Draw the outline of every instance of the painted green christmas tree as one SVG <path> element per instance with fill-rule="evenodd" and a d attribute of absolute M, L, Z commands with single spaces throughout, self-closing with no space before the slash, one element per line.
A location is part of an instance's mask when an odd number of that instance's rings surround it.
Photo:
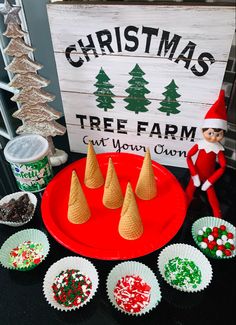
<path fill-rule="evenodd" d="M 149 110 L 145 107 L 151 103 L 148 99 L 145 98 L 146 93 L 147 94 L 151 92 L 144 86 L 148 84 L 148 83 L 143 77 L 145 74 L 139 66 L 140 65 L 136 64 L 132 71 L 129 73 L 132 77 L 128 82 L 131 86 L 125 90 L 130 95 L 124 99 L 128 104 L 125 108 L 128 110 L 133 111 L 137 114 L 140 112 L 145 112 Z"/>
<path fill-rule="evenodd" d="M 177 88 L 178 90 L 178 86 L 176 85 L 174 80 L 173 79 L 169 85 L 164 88 L 167 89 L 164 93 L 162 93 L 165 97 L 165 99 L 164 100 L 160 102 L 161 106 L 158 110 L 162 112 L 165 112 L 167 115 L 168 116 L 171 114 L 178 114 L 180 111 L 176 108 L 180 106 L 179 102 L 176 99 L 180 97 L 181 95 L 178 94 L 176 90 Z"/>
<path fill-rule="evenodd" d="M 98 102 L 97 107 L 105 110 L 106 112 L 108 109 L 112 109 L 114 108 L 113 103 L 115 103 L 115 101 L 111 98 L 115 95 L 109 90 L 115 87 L 111 84 L 109 82 L 110 79 L 102 68 L 101 68 L 97 76 L 96 75 L 97 82 L 93 85 L 98 88 L 97 89 L 94 93 L 97 97 L 96 101 Z"/>

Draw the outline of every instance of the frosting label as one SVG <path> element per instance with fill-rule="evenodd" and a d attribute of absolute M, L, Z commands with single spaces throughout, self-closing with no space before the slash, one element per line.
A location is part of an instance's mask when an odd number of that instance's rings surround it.
<path fill-rule="evenodd" d="M 24 163 L 10 163 L 14 175 L 16 179 L 16 182 L 20 190 L 32 192 L 37 192 L 43 190 L 47 185 L 52 178 L 53 174 L 52 168 L 47 156 L 46 156 L 40 160 L 34 162 Z"/>

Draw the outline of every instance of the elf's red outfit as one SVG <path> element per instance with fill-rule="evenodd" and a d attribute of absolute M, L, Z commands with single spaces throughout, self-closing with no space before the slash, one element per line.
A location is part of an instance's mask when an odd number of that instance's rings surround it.
<path fill-rule="evenodd" d="M 198 175 L 202 184 L 204 184 L 207 180 L 211 185 L 206 191 L 208 199 L 213 211 L 213 215 L 216 217 L 221 217 L 220 206 L 214 189 L 212 185 L 221 177 L 225 170 L 226 166 L 226 162 L 225 157 L 223 152 L 224 150 L 223 146 L 219 143 L 209 143 L 205 140 L 201 140 L 191 148 L 187 155 L 187 162 L 190 172 L 191 176 Z M 196 188 L 193 182 L 193 179 L 191 178 L 187 187 L 186 192 L 188 203 L 190 203 L 193 197 Z M 193 163 L 192 158 L 198 151 L 198 155 L 195 164 Z M 220 166 L 216 171 L 215 169 L 216 157 L 218 160 Z"/>
<path fill-rule="evenodd" d="M 201 185 L 201 189 L 207 193 L 208 199 L 213 211 L 213 215 L 216 217 L 221 217 L 220 206 L 213 187 L 213 184 L 221 177 L 225 170 L 226 166 L 226 160 L 223 152 L 224 148 L 220 142 L 223 138 L 224 134 L 223 132 L 227 130 L 227 121 L 226 108 L 224 98 L 225 95 L 223 90 L 221 90 L 218 99 L 211 107 L 205 116 L 204 121 L 202 126 L 204 139 L 195 144 L 190 150 L 187 155 L 187 163 L 191 176 L 189 183 L 186 189 L 186 193 L 188 204 L 191 202 L 196 187 Z M 217 158 L 220 166 L 216 171 L 216 162 Z M 197 154 L 198 153 L 195 163 L 193 162 L 192 157 Z"/>

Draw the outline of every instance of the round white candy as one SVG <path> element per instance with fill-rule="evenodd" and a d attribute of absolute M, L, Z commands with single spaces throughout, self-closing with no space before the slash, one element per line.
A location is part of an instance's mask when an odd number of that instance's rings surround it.
<path fill-rule="evenodd" d="M 223 241 L 227 241 L 227 239 L 228 239 L 226 235 L 222 235 L 221 238 Z"/>
<path fill-rule="evenodd" d="M 198 233 L 198 235 L 203 235 L 203 231 L 201 230 L 199 230 Z"/>
<path fill-rule="evenodd" d="M 221 250 L 217 250 L 216 252 L 216 256 L 221 257 L 223 254 Z"/>
<path fill-rule="evenodd" d="M 232 239 L 228 239 L 227 242 L 234 245 L 234 240 Z"/>
<path fill-rule="evenodd" d="M 222 245 L 223 243 L 224 242 L 220 239 L 217 239 L 216 243 L 219 245 Z"/>
<path fill-rule="evenodd" d="M 206 226 L 205 226 L 201 229 L 205 232 L 207 228 Z"/>
<path fill-rule="evenodd" d="M 211 235 L 209 235 L 208 238 L 209 241 L 213 241 L 214 239 L 215 238 Z"/>
<path fill-rule="evenodd" d="M 203 242 L 200 243 L 201 248 L 206 249 L 207 247 L 207 243 Z"/>

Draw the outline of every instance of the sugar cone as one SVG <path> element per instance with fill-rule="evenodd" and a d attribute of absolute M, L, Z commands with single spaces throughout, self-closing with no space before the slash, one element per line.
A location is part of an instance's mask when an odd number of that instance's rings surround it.
<path fill-rule="evenodd" d="M 84 182 L 87 187 L 90 188 L 97 188 L 101 187 L 104 183 L 104 179 L 99 166 L 93 146 L 91 142 L 89 142 L 88 147 L 86 163 L 85 174 Z"/>
<path fill-rule="evenodd" d="M 116 172 L 111 158 L 109 158 L 109 162 L 107 172 L 104 189 L 103 198 L 103 203 L 107 208 L 114 209 L 121 207 L 123 202 L 123 196 L 119 181 Z"/>
<path fill-rule="evenodd" d="M 157 187 L 153 169 L 151 159 L 150 153 L 149 149 L 147 149 L 143 162 L 136 187 L 135 192 L 138 197 L 144 200 L 150 200 L 154 198 L 157 194 Z"/>
<path fill-rule="evenodd" d="M 121 216 L 118 227 L 119 233 L 124 239 L 130 240 L 134 240 L 140 238 L 143 233 L 143 227 L 138 208 L 134 194 L 131 186 L 129 182 L 126 189 L 126 192 L 124 201 L 121 213 Z"/>
<path fill-rule="evenodd" d="M 87 222 L 90 217 L 91 213 L 85 196 L 78 178 L 76 172 L 73 170 L 71 178 L 70 192 L 69 196 L 68 209 L 68 220 L 72 223 L 77 224 L 81 224 Z"/>

